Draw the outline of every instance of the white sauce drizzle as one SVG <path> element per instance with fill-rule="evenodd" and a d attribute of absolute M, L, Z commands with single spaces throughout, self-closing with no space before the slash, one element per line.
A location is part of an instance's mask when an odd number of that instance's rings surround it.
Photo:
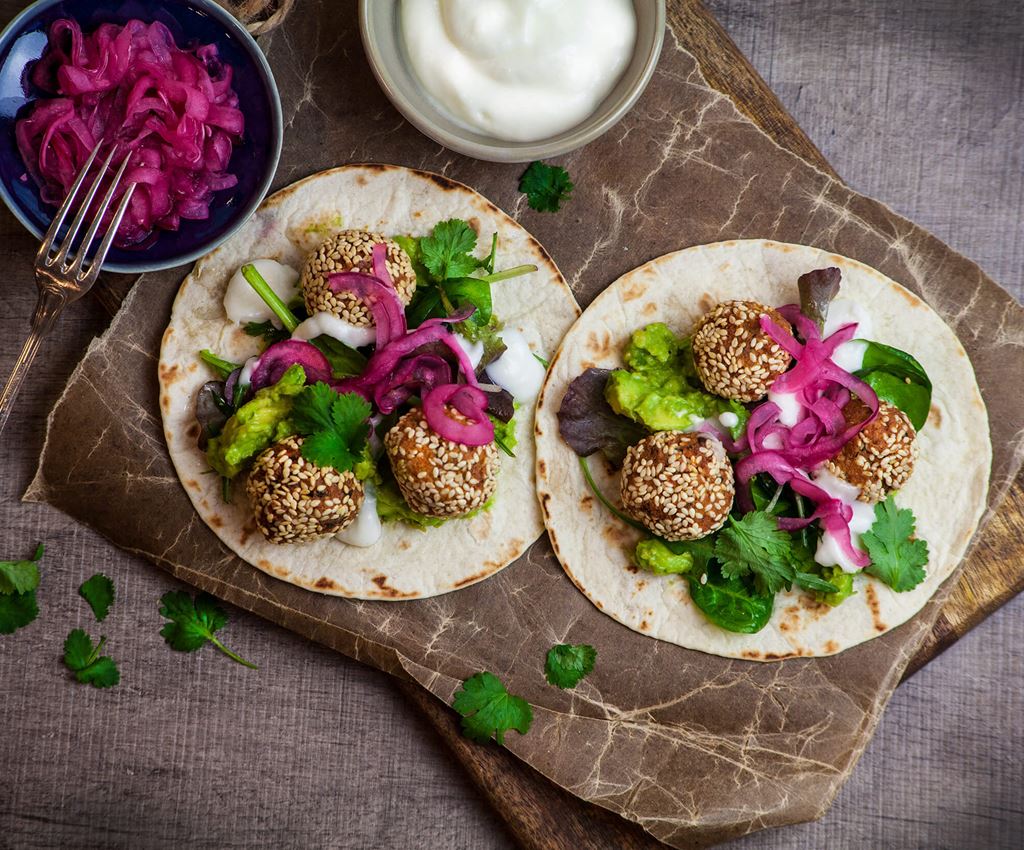
<path fill-rule="evenodd" d="M 726 428 L 735 428 L 739 423 L 739 418 L 737 414 L 728 411 L 721 414 L 718 417 L 720 424 Z"/>
<path fill-rule="evenodd" d="M 506 351 L 485 369 L 491 381 L 509 392 L 517 400 L 522 402 L 537 396 L 544 382 L 546 371 L 544 367 L 534 356 L 525 337 L 517 331 L 507 330 L 502 333 L 501 337 L 506 346 Z"/>
<path fill-rule="evenodd" d="M 833 475 L 824 469 L 820 469 L 812 474 L 813 481 L 831 496 L 841 501 L 852 509 L 853 514 L 849 525 L 851 539 L 853 546 L 860 549 L 860 535 L 869 530 L 873 524 L 875 516 L 874 507 L 857 499 L 859 492 L 857 487 Z M 845 573 L 858 573 L 862 568 L 852 562 L 844 553 L 837 538 L 825 530 L 820 540 L 814 556 L 815 561 L 822 566 L 839 566 Z"/>
<path fill-rule="evenodd" d="M 336 539 L 348 545 L 363 548 L 367 548 L 377 544 L 383 535 L 382 526 L 377 510 L 377 501 L 375 487 L 371 482 L 364 482 L 364 499 L 356 518 L 350 525 L 336 535 Z"/>
<path fill-rule="evenodd" d="M 376 328 L 372 326 L 358 326 L 344 320 L 330 313 L 318 312 L 298 325 L 292 334 L 292 339 L 308 341 L 322 335 L 328 336 L 344 344 L 354 348 L 370 345 L 376 341 Z"/>
<path fill-rule="evenodd" d="M 240 388 L 251 384 L 251 376 L 254 368 L 260 356 L 254 356 L 247 359 L 242 368 L 236 386 Z"/>
<path fill-rule="evenodd" d="M 459 334 L 453 334 L 454 338 L 470 360 L 474 369 L 478 367 L 484 352 L 484 345 L 481 341 L 473 342 Z"/>
<path fill-rule="evenodd" d="M 276 327 L 280 327 L 280 322 L 270 309 L 245 279 L 240 267 L 229 281 L 223 300 L 224 308 L 229 320 L 236 323 L 259 322 L 270 320 Z M 270 259 L 257 259 L 251 263 L 285 304 L 289 304 L 298 294 L 299 272 L 289 266 Z"/>

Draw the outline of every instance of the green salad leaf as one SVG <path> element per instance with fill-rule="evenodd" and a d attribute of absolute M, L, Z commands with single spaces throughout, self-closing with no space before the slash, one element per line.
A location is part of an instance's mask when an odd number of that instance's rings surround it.
<path fill-rule="evenodd" d="M 879 579 L 898 592 L 910 591 L 924 580 L 929 553 L 926 541 L 914 537 L 916 520 L 911 510 L 897 508 L 891 494 L 886 500 L 875 505 L 875 521 L 869 530 L 860 537 L 872 562 L 864 571 Z"/>
<path fill-rule="evenodd" d="M 542 212 L 557 212 L 569 198 L 574 187 L 567 171 L 559 166 L 553 166 L 534 160 L 520 176 L 519 191 L 527 196 L 528 205 L 534 210 Z"/>
<path fill-rule="evenodd" d="M 358 375 L 364 371 L 368 361 L 367 357 L 357 350 L 327 335 L 322 335 L 309 340 L 313 345 L 324 354 L 330 364 L 334 378 L 341 378 Z"/>
<path fill-rule="evenodd" d="M 78 593 L 90 606 L 97 620 L 101 622 L 105 619 L 115 598 L 115 589 L 113 581 L 105 575 L 97 573 L 87 580 L 79 587 Z"/>
<path fill-rule="evenodd" d="M 520 697 L 509 694 L 498 677 L 489 672 L 480 672 L 464 681 L 460 690 L 456 692 L 452 707 L 462 716 L 461 724 L 464 734 L 472 740 L 483 743 L 494 737 L 498 744 L 502 746 L 505 732 L 513 730 L 526 735 L 532 722 L 532 710 L 528 702 Z"/>
<path fill-rule="evenodd" d="M 879 397 L 900 409 L 907 415 L 916 430 L 920 430 L 926 423 L 930 409 L 932 393 L 932 384 L 925 370 L 913 356 L 896 348 L 872 341 L 867 341 L 862 365 L 855 375 L 865 381 Z"/>
<path fill-rule="evenodd" d="M 545 675 L 548 682 L 561 689 L 573 688 L 594 669 L 597 653 L 593 646 L 585 644 L 575 645 L 561 644 L 552 647 L 547 654 L 545 664 Z"/>
<path fill-rule="evenodd" d="M 693 602 L 711 622 L 728 631 L 747 634 L 758 633 L 769 621 L 773 611 L 774 594 L 766 594 L 752 591 L 743 580 L 735 576 L 724 576 L 716 563 L 712 562 L 706 572 L 695 578 L 690 578 L 690 592 Z"/>
<path fill-rule="evenodd" d="M 108 656 L 100 656 L 107 639 L 103 636 L 95 647 L 86 632 L 80 629 L 74 629 L 68 636 L 64 644 L 64 663 L 74 673 L 77 682 L 90 684 L 97 688 L 107 688 L 117 685 L 121 679 L 116 663 Z"/>

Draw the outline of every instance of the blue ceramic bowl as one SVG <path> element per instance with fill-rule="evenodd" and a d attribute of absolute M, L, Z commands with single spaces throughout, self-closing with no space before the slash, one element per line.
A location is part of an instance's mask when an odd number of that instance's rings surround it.
<path fill-rule="evenodd" d="M 153 244 L 141 249 L 111 249 L 104 267 L 108 271 L 134 274 L 173 267 L 196 260 L 224 241 L 252 215 L 269 190 L 281 154 L 283 131 L 281 104 L 274 77 L 262 52 L 240 23 L 212 0 L 113 0 L 101 3 L 96 0 L 39 0 L 16 17 L 0 36 L 0 196 L 16 217 L 40 239 L 57 211 L 41 201 L 35 182 L 28 177 L 15 140 L 15 122 L 39 95 L 27 80 L 26 67 L 43 53 L 50 24 L 60 18 L 74 18 L 87 33 L 103 23 L 122 24 L 133 18 L 165 23 L 180 47 L 198 43 L 216 45 L 221 59 L 234 68 L 233 85 L 238 94 L 246 126 L 242 143 L 236 146 L 228 169 L 240 180 L 235 187 L 216 193 L 206 221 L 183 221 L 178 232 L 161 231 Z"/>

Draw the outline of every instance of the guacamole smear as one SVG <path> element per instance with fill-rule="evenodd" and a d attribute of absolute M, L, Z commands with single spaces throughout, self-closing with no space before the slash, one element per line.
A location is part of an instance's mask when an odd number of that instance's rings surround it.
<path fill-rule="evenodd" d="M 638 567 L 658 575 L 680 574 L 689 572 L 694 567 L 694 555 L 690 552 L 673 553 L 662 540 L 651 538 L 641 540 L 637 543 L 634 554 L 634 559 Z"/>
<path fill-rule="evenodd" d="M 821 569 L 821 577 L 839 590 L 833 593 L 815 593 L 816 599 L 827 604 L 832 607 L 836 607 L 849 597 L 854 594 L 853 584 L 854 574 L 844 572 L 840 567 L 829 567 Z"/>
<path fill-rule="evenodd" d="M 242 471 L 248 461 L 273 444 L 293 434 L 294 429 L 289 421 L 295 396 L 303 390 L 306 382 L 305 373 L 301 365 L 295 364 L 289 368 L 275 385 L 261 389 L 230 418 L 219 435 L 208 442 L 207 459 L 212 469 L 225 478 L 233 478 Z"/>
<path fill-rule="evenodd" d="M 654 431 L 683 430 L 696 426 L 703 420 L 731 413 L 735 420 L 727 416 L 725 427 L 735 440 L 743 433 L 749 414 L 742 404 L 704 392 L 696 373 L 689 339 L 680 339 L 664 323 L 655 323 L 635 331 L 623 355 L 627 368 L 614 370 L 609 377 L 605 389 L 605 397 L 615 412 L 628 417 Z"/>

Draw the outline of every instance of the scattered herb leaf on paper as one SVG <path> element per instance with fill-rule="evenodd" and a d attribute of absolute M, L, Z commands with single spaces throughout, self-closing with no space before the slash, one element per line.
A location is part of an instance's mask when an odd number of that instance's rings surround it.
<path fill-rule="evenodd" d="M 509 694 L 500 680 L 490 672 L 480 672 L 464 681 L 462 687 L 455 695 L 453 707 L 462 717 L 461 725 L 464 734 L 472 740 L 483 743 L 494 737 L 499 745 L 503 744 L 504 733 L 512 729 L 526 735 L 532 722 L 532 708 L 523 698 Z"/>
<path fill-rule="evenodd" d="M 551 166 L 538 161 L 533 161 L 520 177 L 519 191 L 526 194 L 529 206 L 536 211 L 545 212 L 558 212 L 563 202 L 568 200 L 574 187 L 567 171 L 559 166 Z"/>
<path fill-rule="evenodd" d="M 573 688 L 594 669 L 597 653 L 593 646 L 585 644 L 575 645 L 561 644 L 552 647 L 547 654 L 545 666 L 545 674 L 548 682 L 553 685 L 562 689 Z"/>

